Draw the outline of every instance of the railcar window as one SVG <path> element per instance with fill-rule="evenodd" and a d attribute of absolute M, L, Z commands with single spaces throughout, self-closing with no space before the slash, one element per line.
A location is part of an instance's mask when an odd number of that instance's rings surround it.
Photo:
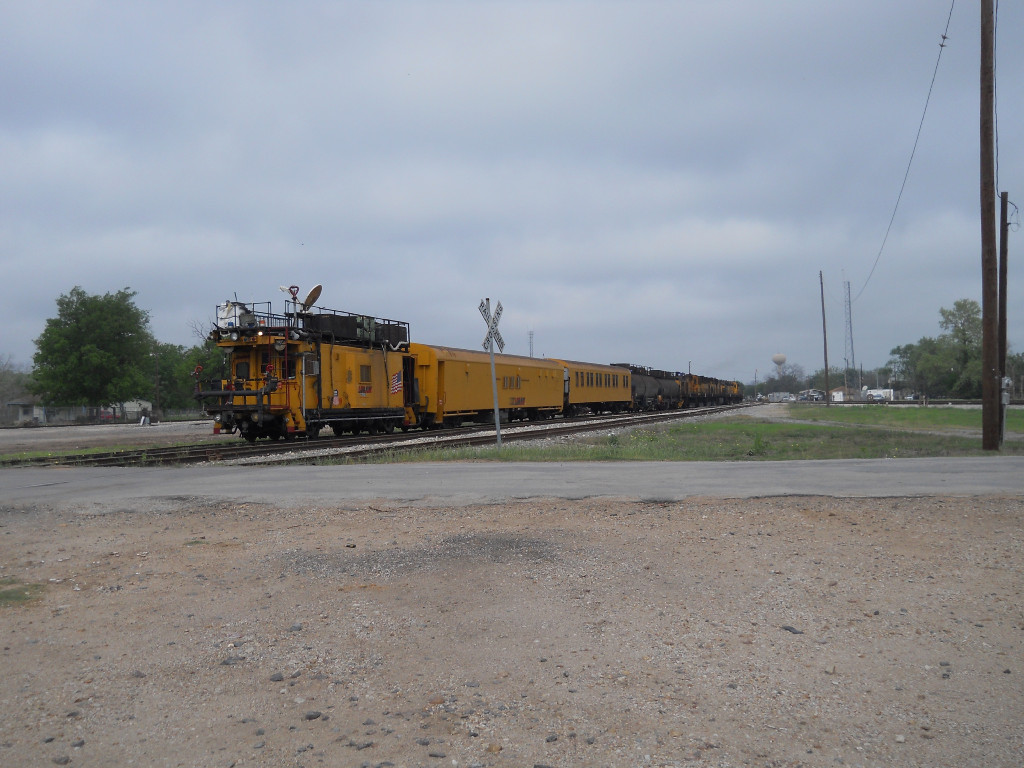
<path fill-rule="evenodd" d="M 235 377 L 241 379 L 249 379 L 249 374 L 250 366 L 248 361 L 240 361 L 235 363 Z"/>
<path fill-rule="evenodd" d="M 360 383 L 367 383 L 371 382 L 371 366 L 367 365 L 360 365 Z"/>

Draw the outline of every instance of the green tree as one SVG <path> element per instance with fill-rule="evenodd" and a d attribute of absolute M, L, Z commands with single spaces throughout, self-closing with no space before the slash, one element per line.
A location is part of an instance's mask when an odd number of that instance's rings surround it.
<path fill-rule="evenodd" d="M 835 389 L 844 385 L 844 369 L 837 366 L 829 366 L 828 377 L 828 389 Z M 811 377 L 810 387 L 815 389 L 826 391 L 824 368 L 816 370 Z"/>
<path fill-rule="evenodd" d="M 46 404 L 103 406 L 149 395 L 153 387 L 150 358 L 155 343 L 149 329 L 149 314 L 134 304 L 135 292 L 127 288 L 100 296 L 90 295 L 77 286 L 57 299 L 58 315 L 48 320 L 41 336 L 35 340 L 36 350 L 30 387 Z"/>
<path fill-rule="evenodd" d="M 940 308 L 940 327 L 946 332 L 935 338 L 923 337 L 917 343 L 900 346 L 891 350 L 889 363 L 895 378 L 905 386 L 932 397 L 977 398 L 981 396 L 981 359 L 982 329 L 981 308 L 975 300 L 963 299 L 954 303 L 953 309 Z"/>
<path fill-rule="evenodd" d="M 762 394 L 777 392 L 784 392 L 795 393 L 806 388 L 807 379 L 803 367 L 797 364 L 786 363 L 779 368 L 775 377 L 769 376 L 757 384 L 757 391 Z M 750 386 L 753 393 L 753 386 L 751 382 Z"/>
<path fill-rule="evenodd" d="M 152 368 L 151 373 L 154 384 L 152 395 L 153 403 L 159 402 L 160 409 L 195 409 L 197 405 L 194 395 L 197 380 L 194 374 L 197 366 L 202 366 L 201 379 L 216 377 L 223 365 L 224 352 L 212 341 L 207 340 L 201 345 L 189 348 L 168 344 L 157 344 L 152 357 Z"/>
<path fill-rule="evenodd" d="M 1024 353 L 1012 353 L 1008 352 L 1006 364 L 1006 376 L 1010 378 L 1013 384 L 1012 392 L 1014 397 L 1024 397 Z"/>
<path fill-rule="evenodd" d="M 955 349 L 959 361 L 962 366 L 966 366 L 972 356 L 981 350 L 983 330 L 981 308 L 977 301 L 966 299 L 962 299 L 955 302 L 952 309 L 940 308 L 940 326 L 946 333 L 946 337 Z"/>

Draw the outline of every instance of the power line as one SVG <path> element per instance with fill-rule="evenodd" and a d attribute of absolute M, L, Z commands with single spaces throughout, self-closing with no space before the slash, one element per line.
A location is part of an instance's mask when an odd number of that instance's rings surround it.
<path fill-rule="evenodd" d="M 874 263 L 864 284 L 853 300 L 857 302 L 870 281 L 878 264 L 894 222 L 909 176 L 910 171 L 922 131 L 925 118 L 937 75 L 939 65 L 948 37 L 948 33 L 954 6 L 956 0 L 952 1 L 944 32 L 941 36 L 942 40 L 939 47 L 939 51 L 918 129 L 902 183 L 890 220 Z"/>

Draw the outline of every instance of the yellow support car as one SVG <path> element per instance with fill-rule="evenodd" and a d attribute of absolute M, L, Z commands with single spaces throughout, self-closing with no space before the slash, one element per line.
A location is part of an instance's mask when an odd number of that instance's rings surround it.
<path fill-rule="evenodd" d="M 564 394 L 563 411 L 566 416 L 576 415 L 586 409 L 595 414 L 606 411 L 616 412 L 629 409 L 631 401 L 631 371 L 624 367 L 581 362 L 576 361 L 552 360 L 562 366 L 564 382 Z"/>
<path fill-rule="evenodd" d="M 415 358 L 416 402 L 411 406 L 407 426 L 435 427 L 460 425 L 464 422 L 480 422 L 493 419 L 494 405 L 489 353 L 469 350 L 411 343 L 408 353 Z M 494 359 L 499 409 L 502 421 L 535 420 L 552 417 L 563 408 L 563 367 L 560 362 L 519 356 L 496 354 Z"/>

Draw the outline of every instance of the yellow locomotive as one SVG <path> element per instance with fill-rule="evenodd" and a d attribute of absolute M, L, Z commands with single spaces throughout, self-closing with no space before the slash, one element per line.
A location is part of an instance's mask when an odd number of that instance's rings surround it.
<path fill-rule="evenodd" d="M 321 292 L 317 285 L 301 303 L 297 298 L 298 288 L 292 285 L 283 315 L 273 313 L 269 302 L 250 304 L 226 300 L 217 310 L 217 323 L 209 335 L 225 353 L 225 370 L 219 379 L 197 388 L 196 396 L 216 422 L 215 429 L 237 432 L 246 440 L 315 437 L 326 427 L 336 433 L 390 433 L 397 429 L 453 427 L 469 422 L 488 422 L 494 419 L 494 399 L 488 353 L 411 342 L 408 323 L 312 306 Z M 494 378 L 501 421 L 536 420 L 587 412 L 680 408 L 703 404 L 740 401 L 740 384 L 687 374 L 671 374 L 636 366 L 602 364 L 495 354 Z"/>

